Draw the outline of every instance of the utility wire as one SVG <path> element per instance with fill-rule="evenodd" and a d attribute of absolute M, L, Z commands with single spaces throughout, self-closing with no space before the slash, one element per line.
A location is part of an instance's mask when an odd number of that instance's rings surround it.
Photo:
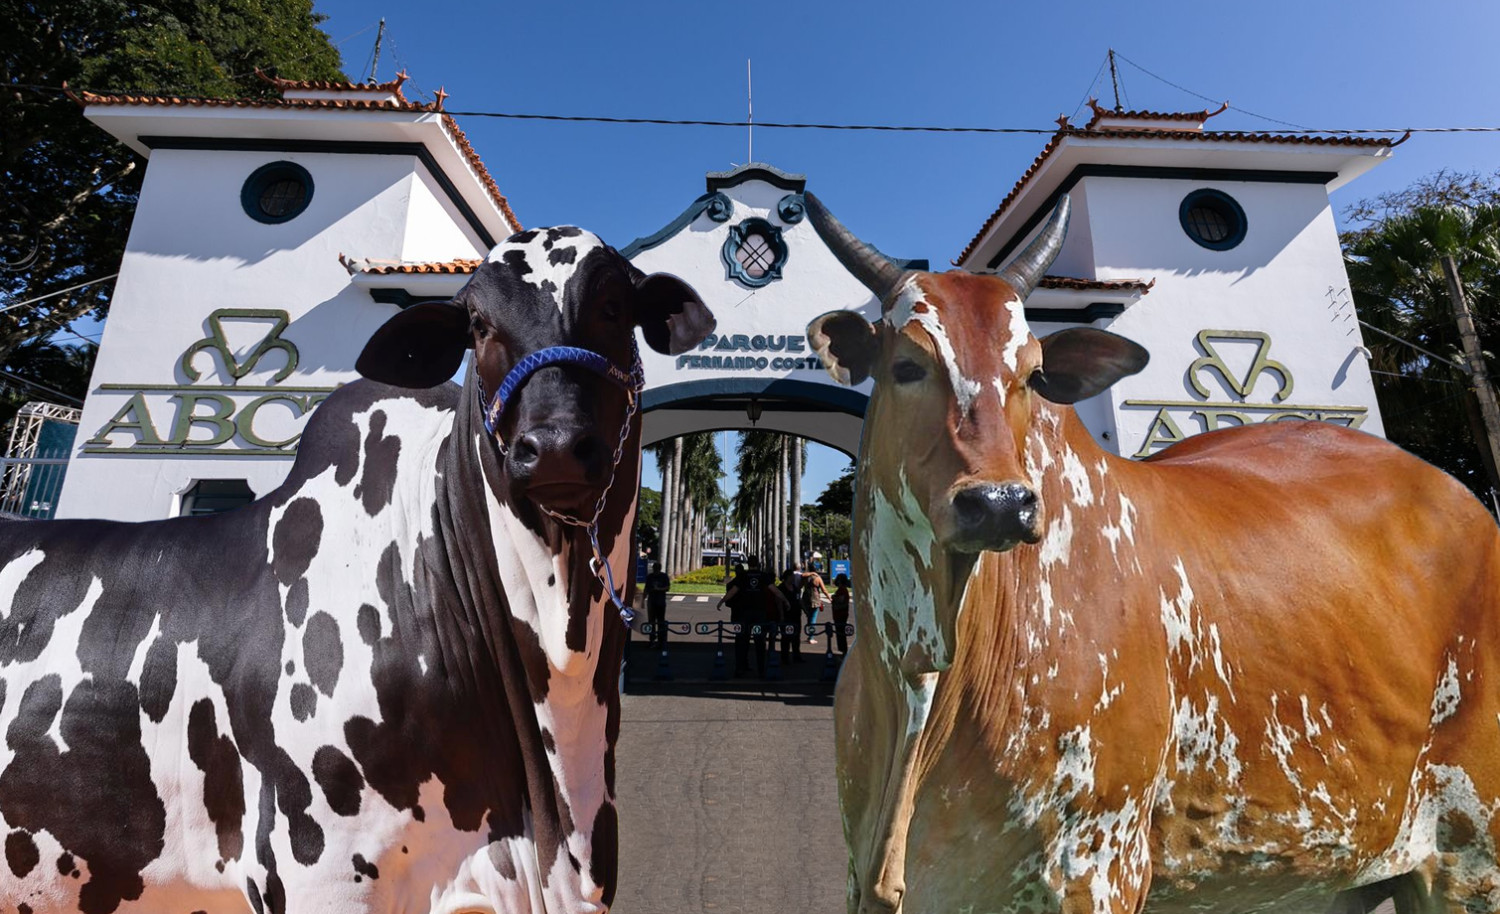
<path fill-rule="evenodd" d="M 1093 97 L 1093 91 L 1108 63 L 1108 57 L 1106 56 L 1088 87 L 1077 105 L 1069 117 L 1070 122 L 1078 114 L 1087 102 L 1089 98 Z"/>
<path fill-rule="evenodd" d="M 38 383 L 29 380 L 6 370 L 0 369 L 0 376 L 34 389 L 56 396 L 61 397 L 75 404 L 82 405 L 82 401 L 76 397 Z"/>
<path fill-rule="evenodd" d="M 1216 103 L 1222 100 L 1207 96 L 1170 81 L 1145 68 L 1116 51 L 1115 55 L 1117 59 L 1122 60 L 1149 76 L 1167 85 L 1211 103 Z M 1271 122 L 1304 130 L 1309 129 L 1299 125 L 1255 113 L 1243 108 L 1231 105 L 1231 108 L 1245 114 Z"/>
<path fill-rule="evenodd" d="M 1379 334 L 1448 365 L 1455 367 L 1467 374 L 1471 372 L 1467 365 L 1444 356 L 1437 354 L 1418 345 L 1396 336 L 1362 319 L 1356 318 L 1359 324 Z"/>
<path fill-rule="evenodd" d="M 768 122 L 755 122 L 755 126 L 776 129 L 798 129 L 844 131 L 1043 135 L 1059 133 L 1059 127 L 1010 127 Z M 587 123 L 745 128 L 747 120 L 683 119 L 539 114 L 510 112 L 449 110 L 443 112 L 456 117 L 465 117 Z M 1203 131 L 1200 135 L 1208 139 L 1221 135 L 1230 137 L 1320 135 L 1354 136 L 1387 134 L 1500 133 L 1500 125 L 1440 127 L 1330 128 L 1300 128 L 1285 130 L 1245 130 Z M 136 94 L 158 92 L 169 98 L 197 98 L 172 94 L 163 90 L 139 89 L 110 89 L 105 92 Z M 17 88 L 58 93 L 65 91 L 59 87 L 19 84 L 4 84 L 1 88 Z M 1120 136 L 1155 132 L 1150 128 L 1134 129 L 1126 128 L 1109 131 Z"/>
<path fill-rule="evenodd" d="M 90 285 L 116 278 L 120 274 L 118 272 L 84 282 L 37 297 L 0 307 L 0 313 L 5 312 L 67 293 Z"/>

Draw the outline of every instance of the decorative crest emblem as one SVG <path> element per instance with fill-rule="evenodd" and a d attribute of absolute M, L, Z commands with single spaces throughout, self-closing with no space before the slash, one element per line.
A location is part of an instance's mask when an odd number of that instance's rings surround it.
<path fill-rule="evenodd" d="M 289 326 L 289 314 L 286 310 L 266 309 L 226 308 L 212 311 L 206 320 L 211 334 L 189 346 L 181 358 L 180 367 L 191 383 L 201 379 L 201 373 L 192 364 L 193 357 L 201 351 L 210 350 L 217 352 L 221 358 L 227 374 L 236 382 L 250 373 L 264 356 L 272 350 L 280 350 L 285 353 L 287 363 L 272 377 L 272 383 L 279 383 L 289 377 L 296 368 L 299 357 L 297 348 L 289 341 L 280 338 L 280 334 Z M 270 330 L 246 357 L 243 363 L 237 360 L 227 341 L 223 326 L 225 320 L 270 320 L 274 322 Z"/>
<path fill-rule="evenodd" d="M 1201 330 L 1196 337 L 1198 347 L 1206 354 L 1192 363 L 1188 372 L 1188 379 L 1194 390 L 1206 400 L 1212 397 L 1211 392 L 1200 378 L 1200 372 L 1211 368 L 1220 375 L 1228 389 L 1239 396 L 1240 400 L 1247 400 L 1262 373 L 1271 372 L 1279 376 L 1280 384 L 1270 402 L 1283 403 L 1293 391 L 1293 376 L 1284 364 L 1269 358 L 1271 342 L 1267 333 L 1253 331 L 1217 330 Z M 1243 378 L 1236 377 L 1213 346 L 1213 341 L 1232 341 L 1247 340 L 1257 343 L 1255 355 Z"/>

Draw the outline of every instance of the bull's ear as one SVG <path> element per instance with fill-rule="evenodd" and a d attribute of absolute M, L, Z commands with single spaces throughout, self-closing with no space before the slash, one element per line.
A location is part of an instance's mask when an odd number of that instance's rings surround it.
<path fill-rule="evenodd" d="M 450 379 L 461 365 L 465 350 L 473 344 L 466 309 L 450 301 L 420 303 L 396 314 L 378 329 L 366 344 L 356 363 L 356 370 L 364 377 L 394 386 L 406 388 L 430 388 Z"/>
<path fill-rule="evenodd" d="M 1140 345 L 1119 335 L 1093 328 L 1081 327 L 1060 331 L 1042 339 L 1043 361 L 1041 371 L 1031 377 L 1030 386 L 1044 398 L 1055 403 L 1072 404 L 1100 393 L 1122 378 L 1142 371 L 1149 359 L 1149 353 Z"/>
<path fill-rule="evenodd" d="M 807 335 L 810 346 L 818 355 L 831 376 L 842 385 L 857 385 L 870 376 L 879 350 L 879 338 L 876 329 L 861 315 L 855 311 L 840 310 L 822 314 L 807 326 Z"/>
<path fill-rule="evenodd" d="M 637 276 L 635 282 L 638 294 L 637 321 L 649 346 L 659 353 L 673 355 L 688 351 L 703 341 L 716 328 L 716 320 L 694 289 L 678 277 L 663 273 Z"/>

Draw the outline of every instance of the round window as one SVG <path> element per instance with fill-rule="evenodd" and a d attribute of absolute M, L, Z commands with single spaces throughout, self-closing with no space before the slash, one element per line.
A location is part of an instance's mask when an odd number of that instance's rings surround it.
<path fill-rule="evenodd" d="M 734 255 L 748 277 L 756 279 L 764 278 L 774 264 L 777 255 L 765 235 L 758 233 L 747 234 Z"/>
<path fill-rule="evenodd" d="M 313 194 L 313 182 L 308 170 L 287 160 L 265 164 L 251 173 L 242 188 L 241 199 L 243 209 L 254 220 L 268 224 L 278 224 L 288 221 L 303 212 L 309 204 Z"/>
<path fill-rule="evenodd" d="M 721 255 L 729 277 L 751 287 L 761 287 L 780 278 L 789 253 L 781 229 L 761 217 L 752 217 L 730 227 Z"/>
<path fill-rule="evenodd" d="M 1182 201 L 1179 211 L 1180 222 L 1187 235 L 1200 246 L 1217 251 L 1228 250 L 1238 245 L 1245 237 L 1247 225 L 1244 210 L 1232 197 L 1220 191 L 1209 189 L 1200 189 L 1188 194 Z"/>

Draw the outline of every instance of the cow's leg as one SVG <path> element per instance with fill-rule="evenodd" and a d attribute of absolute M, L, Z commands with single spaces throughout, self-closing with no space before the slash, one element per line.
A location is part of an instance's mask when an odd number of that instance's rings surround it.
<path fill-rule="evenodd" d="M 906 846 L 917 782 L 915 772 L 918 750 L 930 713 L 939 680 L 939 673 L 927 673 L 918 677 L 915 683 L 901 682 L 906 704 L 906 727 L 899 737 L 897 750 L 893 753 L 877 821 L 878 831 L 869 861 L 873 865 L 860 908 L 860 914 L 888 914 L 899 911 L 906 888 L 905 878 Z"/>

